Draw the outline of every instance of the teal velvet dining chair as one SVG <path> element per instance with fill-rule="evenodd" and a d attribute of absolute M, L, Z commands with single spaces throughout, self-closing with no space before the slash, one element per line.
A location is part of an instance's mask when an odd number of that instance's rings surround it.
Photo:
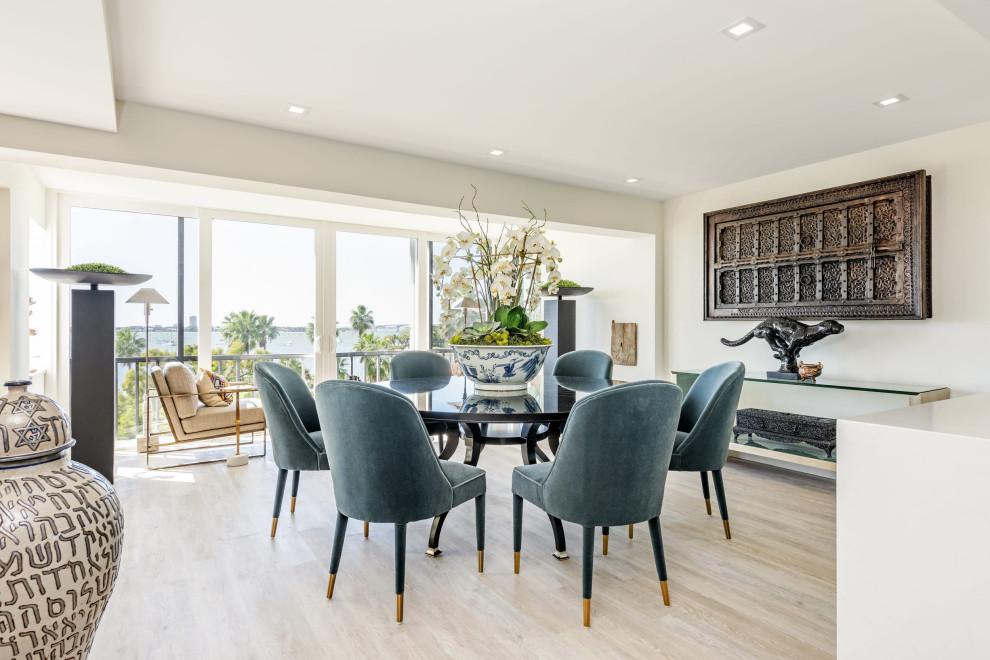
<path fill-rule="evenodd" d="M 390 379 L 395 380 L 400 380 L 426 378 L 450 378 L 452 373 L 450 364 L 446 358 L 439 354 L 431 351 L 422 351 L 406 350 L 393 357 L 390 364 Z M 438 438 L 437 455 L 451 456 L 459 443 L 460 431 L 458 424 L 439 421 L 428 421 L 426 425 L 428 434 Z"/>
<path fill-rule="evenodd" d="M 707 513 L 711 516 L 711 508 L 708 475 L 711 472 L 726 539 L 731 539 L 731 534 L 723 480 L 721 471 L 727 461 L 728 451 L 745 374 L 744 364 L 734 361 L 717 365 L 704 370 L 690 387 L 682 405 L 670 467 L 671 471 L 700 472 Z"/>
<path fill-rule="evenodd" d="M 327 470 L 329 467 L 314 399 L 302 377 L 290 368 L 273 362 L 258 362 L 255 367 L 255 382 L 261 398 L 272 443 L 274 459 L 278 470 L 271 536 L 275 536 L 283 500 L 284 491 L 288 472 L 292 472 L 292 480 L 290 514 L 295 511 L 301 471 Z"/>
<path fill-rule="evenodd" d="M 571 377 L 605 379 L 612 379 L 613 361 L 609 355 L 601 351 L 584 349 L 568 352 L 558 357 L 555 362 L 552 373 L 554 377 Z"/>
<path fill-rule="evenodd" d="M 393 523 L 395 532 L 395 585 L 397 622 L 402 622 L 407 523 L 436 517 L 469 500 L 474 500 L 479 572 L 483 572 L 484 559 L 485 505 L 486 480 L 484 470 L 464 464 L 438 460 L 432 450 L 425 426 L 415 406 L 404 396 L 379 385 L 350 381 L 325 381 L 316 387 L 316 405 L 326 444 L 338 512 L 332 548 L 327 598 L 332 598 L 348 521 L 353 518 L 379 523 Z"/>
<path fill-rule="evenodd" d="M 670 604 L 664 555 L 659 521 L 664 493 L 664 485 L 673 447 L 682 394 L 676 385 L 659 381 L 639 381 L 598 391 L 577 402 L 572 409 L 563 431 L 561 444 L 553 462 L 515 467 L 512 477 L 514 550 L 515 573 L 519 574 L 522 530 L 523 501 L 527 500 L 553 517 L 583 526 L 583 594 L 584 626 L 590 625 L 595 528 L 647 521 L 650 529 L 656 566 L 664 604 Z"/>
<path fill-rule="evenodd" d="M 447 359 L 441 355 L 431 351 L 422 351 L 406 350 L 393 357 L 390 363 L 390 378 L 400 380 L 404 379 L 417 378 L 449 377 L 451 373 L 451 366 Z"/>

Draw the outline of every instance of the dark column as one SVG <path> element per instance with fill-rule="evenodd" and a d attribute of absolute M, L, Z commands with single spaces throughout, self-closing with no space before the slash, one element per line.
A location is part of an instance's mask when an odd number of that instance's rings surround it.
<path fill-rule="evenodd" d="M 553 367 L 556 360 L 562 354 L 576 350 L 576 301 L 558 298 L 546 298 L 544 302 L 544 319 L 548 324 L 543 334 L 554 343 L 548 352 L 544 367 L 545 373 L 552 373 Z"/>
<path fill-rule="evenodd" d="M 71 450 L 72 459 L 95 469 L 112 482 L 115 433 L 115 423 L 114 294 L 113 290 L 93 290 L 73 289 L 72 294 L 72 316 L 70 362 L 71 406 L 70 418 L 72 435 L 77 444 Z"/>

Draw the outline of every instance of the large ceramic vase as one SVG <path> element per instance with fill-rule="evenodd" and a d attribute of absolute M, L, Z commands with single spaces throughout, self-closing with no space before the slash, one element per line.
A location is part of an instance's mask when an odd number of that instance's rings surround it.
<path fill-rule="evenodd" d="M 475 384 L 476 390 L 501 392 L 512 391 L 526 391 L 527 383 L 535 377 L 542 367 L 551 344 L 528 346 L 503 346 L 451 344 L 453 350 L 465 376 Z"/>
<path fill-rule="evenodd" d="M 26 390 L 31 381 L 5 382 L 6 392 L 0 396 L 0 659 L 86 659 L 117 576 L 121 553 L 123 518 L 118 497 L 105 478 L 87 466 L 70 461 L 70 449 L 73 444 L 68 417 L 56 402 Z"/>

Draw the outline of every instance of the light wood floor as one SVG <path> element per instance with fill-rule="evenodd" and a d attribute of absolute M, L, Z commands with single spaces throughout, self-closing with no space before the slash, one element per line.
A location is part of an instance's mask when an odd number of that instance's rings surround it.
<path fill-rule="evenodd" d="M 834 482 L 731 460 L 724 473 L 734 539 L 726 541 L 718 515 L 706 516 L 697 473 L 670 473 L 662 518 L 672 607 L 663 607 L 646 524 L 638 525 L 632 541 L 624 529 L 613 529 L 607 558 L 596 554 L 591 629 L 582 628 L 580 527 L 565 523 L 570 561 L 553 559 L 552 533 L 545 515 L 526 503 L 521 575 L 513 575 L 510 474 L 521 458 L 517 447 L 487 447 L 481 462 L 488 475 L 486 562 L 484 574 L 477 574 L 473 503 L 457 508 L 446 520 L 439 559 L 424 555 L 430 522 L 410 524 L 406 564 L 405 623 L 394 623 L 392 526 L 372 524 L 370 540 L 364 540 L 360 522 L 350 524 L 333 601 L 325 598 L 335 508 L 330 474 L 303 473 L 296 513 L 290 516 L 288 492 L 276 540 L 269 537 L 276 468 L 270 459 L 253 458 L 247 467 L 227 468 L 223 463 L 147 473 L 136 455 L 118 451 L 117 489 L 125 512 L 125 543 L 120 577 L 96 637 L 91 658 L 315 658 L 324 657 L 481 658 L 536 657 L 807 658 L 834 657 L 836 642 L 835 516 Z"/>

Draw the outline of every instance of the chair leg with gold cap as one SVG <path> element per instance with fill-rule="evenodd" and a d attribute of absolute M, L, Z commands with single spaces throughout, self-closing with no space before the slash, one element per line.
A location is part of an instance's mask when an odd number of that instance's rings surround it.
<path fill-rule="evenodd" d="M 365 521 L 363 525 L 363 535 L 365 539 L 369 538 L 369 522 Z"/>
<path fill-rule="evenodd" d="M 294 514 L 296 506 L 300 475 L 300 471 L 293 471 L 293 475 L 290 505 L 290 513 Z"/>
<path fill-rule="evenodd" d="M 667 574 L 661 533 L 659 521 L 659 516 L 649 520 L 648 524 L 652 542 L 657 573 L 660 581 L 662 597 L 665 606 L 670 606 L 670 601 L 667 583 Z"/>
<path fill-rule="evenodd" d="M 721 517 L 723 521 L 723 525 L 726 539 L 731 539 L 731 535 L 724 486 L 722 478 L 721 470 L 714 470 L 712 473 L 713 482 Z"/>
<path fill-rule="evenodd" d="M 348 518 L 338 511 L 334 535 L 330 566 L 330 573 L 326 597 L 331 600 L 335 584 L 336 575 L 338 571 L 344 541 L 345 537 Z"/>
<path fill-rule="evenodd" d="M 584 627 L 590 627 L 590 608 L 592 593 L 592 585 L 594 553 L 595 527 L 583 526 L 583 542 L 582 561 L 583 569 L 582 576 L 583 598 L 583 621 Z"/>
<path fill-rule="evenodd" d="M 478 572 L 483 574 L 484 568 L 484 551 L 485 529 L 485 495 L 483 494 L 475 498 L 476 530 L 476 535 L 478 555 Z"/>
<path fill-rule="evenodd" d="M 706 505 L 707 515 L 711 515 L 712 511 L 711 510 L 710 493 L 709 488 L 708 475 L 707 471 L 702 471 L 700 474 L 702 485 L 703 493 Z"/>
<path fill-rule="evenodd" d="M 632 524 L 628 525 L 628 533 L 629 539 L 633 539 L 634 537 L 634 526 L 635 525 Z"/>
<path fill-rule="evenodd" d="M 609 531 L 609 527 L 602 527 L 603 539 L 603 556 L 607 556 L 608 552 Z"/>
<path fill-rule="evenodd" d="M 513 494 L 513 536 L 514 558 L 514 573 L 519 575 L 520 569 L 520 558 L 522 534 L 523 497 Z"/>
<path fill-rule="evenodd" d="M 395 523 L 395 539 L 394 543 L 395 561 L 395 582 L 396 604 L 396 623 L 403 623 L 403 606 L 404 584 L 405 561 L 406 539 L 406 524 L 402 523 Z"/>
<path fill-rule="evenodd" d="M 271 529 L 271 537 L 274 538 L 275 536 L 282 504 L 288 470 L 279 469 L 276 486 L 276 490 L 273 514 L 273 519 Z"/>

